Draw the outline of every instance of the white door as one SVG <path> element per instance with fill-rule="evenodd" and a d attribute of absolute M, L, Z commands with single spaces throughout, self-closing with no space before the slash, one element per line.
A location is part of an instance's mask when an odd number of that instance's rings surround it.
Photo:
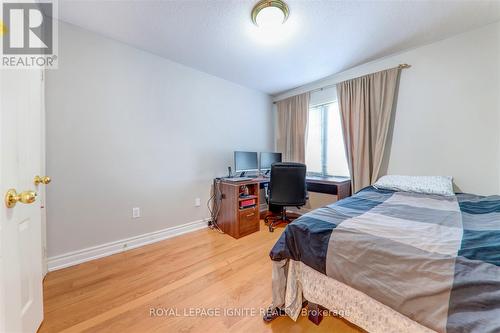
<path fill-rule="evenodd" d="M 31 191 L 37 193 L 41 185 L 35 186 L 33 181 L 35 176 L 40 175 L 42 162 L 41 149 L 42 122 L 44 110 L 42 106 L 42 71 L 33 69 L 27 70 L 5 70 L 0 70 L 0 243 L 0 332 L 36 332 L 43 318 L 42 275 L 42 243 L 40 198 L 31 204 Z M 19 200 L 12 209 L 6 206 L 5 195 L 10 188 L 23 195 L 13 198 Z"/>

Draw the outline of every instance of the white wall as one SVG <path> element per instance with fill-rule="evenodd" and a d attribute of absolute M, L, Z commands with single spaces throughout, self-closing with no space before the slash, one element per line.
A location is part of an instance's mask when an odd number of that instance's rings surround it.
<path fill-rule="evenodd" d="M 47 72 L 46 100 L 47 106 L 47 172 L 54 180 L 47 188 L 48 222 L 48 257 L 202 219 L 209 216 L 206 206 L 213 177 L 225 175 L 228 165 L 232 164 L 232 150 L 271 151 L 273 146 L 273 124 L 270 98 L 266 95 L 192 69 L 67 24 L 60 24 L 59 69 Z M 131 219 L 132 207 L 141 207 L 143 218 Z M 202 207 L 194 207 L 195 197 L 201 198 Z"/>
<path fill-rule="evenodd" d="M 276 96 L 275 101 L 295 94 L 405 63 L 411 64 L 411 68 L 402 71 L 391 149 L 387 163 L 387 173 L 394 174 L 429 175 L 454 175 L 456 185 L 463 191 L 484 194 L 500 194 L 500 22 L 472 31 L 432 44 L 362 65 L 341 73 Z"/>

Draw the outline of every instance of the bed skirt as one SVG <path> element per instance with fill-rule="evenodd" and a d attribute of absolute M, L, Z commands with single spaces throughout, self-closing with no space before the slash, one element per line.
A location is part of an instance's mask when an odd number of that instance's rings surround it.
<path fill-rule="evenodd" d="M 425 327 L 357 290 L 350 287 L 313 269 L 299 261 L 287 260 L 273 261 L 273 306 L 285 306 L 286 314 L 296 321 L 302 310 L 302 304 L 304 300 L 318 304 L 331 311 L 332 315 L 338 315 L 366 331 L 376 333 L 419 333 L 436 332 Z"/>

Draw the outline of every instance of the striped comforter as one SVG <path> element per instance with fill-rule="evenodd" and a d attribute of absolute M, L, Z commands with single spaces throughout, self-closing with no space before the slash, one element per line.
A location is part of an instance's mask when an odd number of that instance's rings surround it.
<path fill-rule="evenodd" d="M 440 332 L 500 332 L 500 196 L 487 197 L 465 194 L 448 197 L 382 190 L 369 187 L 359 192 L 354 196 L 304 215 L 289 225 L 270 253 L 271 259 L 277 261 L 291 259 L 302 262 L 312 268 L 360 291 L 430 329 Z"/>

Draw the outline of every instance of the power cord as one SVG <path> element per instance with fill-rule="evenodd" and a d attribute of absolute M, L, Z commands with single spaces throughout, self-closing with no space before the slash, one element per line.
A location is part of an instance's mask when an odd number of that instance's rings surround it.
<path fill-rule="evenodd" d="M 210 213 L 211 218 L 208 224 L 210 229 L 217 231 L 221 233 L 224 233 L 217 224 L 218 216 L 220 212 L 222 198 L 222 194 L 220 190 L 220 186 L 221 178 L 215 178 L 213 184 L 213 194 L 207 202 L 207 207 Z"/>

